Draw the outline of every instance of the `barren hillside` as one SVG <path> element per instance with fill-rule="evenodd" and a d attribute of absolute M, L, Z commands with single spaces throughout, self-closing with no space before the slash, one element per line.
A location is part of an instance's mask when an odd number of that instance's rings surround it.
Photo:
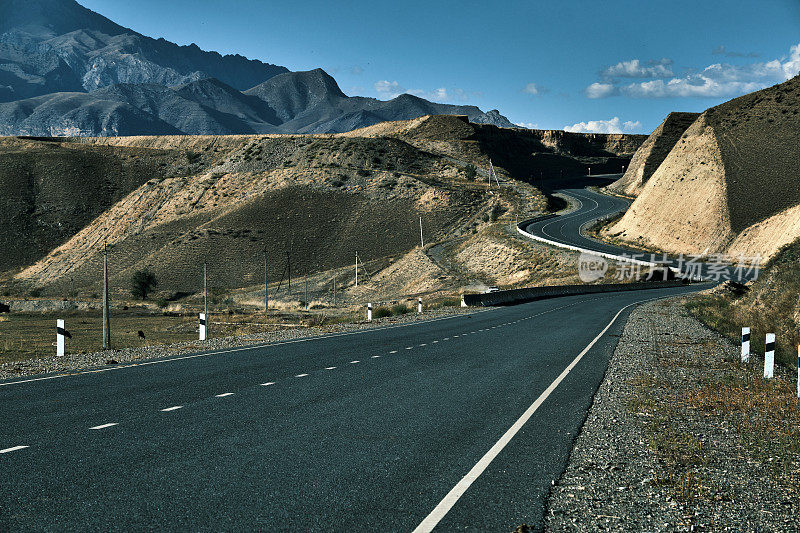
<path fill-rule="evenodd" d="M 672 112 L 666 118 L 653 132 L 635 153 L 623 176 L 617 181 L 607 187 L 613 192 L 634 196 L 638 196 L 645 184 L 661 164 L 689 126 L 699 117 L 699 113 Z"/>
<path fill-rule="evenodd" d="M 783 83 L 736 99 L 705 111 L 686 131 L 645 185 L 629 210 L 618 222 L 605 231 L 606 235 L 676 253 L 720 252 L 770 257 L 782 246 L 800 237 L 800 176 L 797 172 L 800 152 L 797 135 L 800 130 L 800 76 Z"/>
<path fill-rule="evenodd" d="M 133 271 L 150 267 L 165 286 L 178 293 L 198 288 L 205 261 L 214 287 L 248 287 L 263 277 L 263 251 L 267 251 L 271 279 L 279 281 L 290 260 L 293 276 L 351 264 L 357 251 L 364 261 L 405 253 L 419 244 L 419 220 L 422 216 L 426 243 L 470 231 L 492 209 L 524 215 L 545 210 L 545 198 L 526 182 L 538 172 L 583 174 L 586 164 L 598 169 L 626 162 L 644 136 L 583 135 L 508 129 L 469 123 L 465 117 L 435 116 L 381 124 L 353 132 L 331 135 L 188 136 L 43 139 L 5 139 L 0 146 L 0 158 L 18 161 L 3 178 L 17 211 L 14 219 L 0 224 L 0 237 L 24 250 L 25 243 L 39 237 L 40 245 L 26 255 L 18 254 L 1 267 L 7 271 L 22 267 L 13 277 L 17 286 L 42 288 L 45 293 L 60 294 L 69 286 L 99 287 L 103 245 L 109 245 L 115 287 L 125 286 Z M 503 185 L 502 191 L 487 191 L 490 158 Z M 71 157 L 78 162 L 71 166 L 62 163 Z M 474 165 L 477 173 L 470 178 L 469 165 Z M 38 185 L 31 185 L 29 175 L 36 176 Z"/>

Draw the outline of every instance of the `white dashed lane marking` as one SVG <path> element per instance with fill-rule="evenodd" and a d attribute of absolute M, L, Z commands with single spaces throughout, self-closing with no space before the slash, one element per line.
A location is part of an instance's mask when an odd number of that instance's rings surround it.
<path fill-rule="evenodd" d="M 118 423 L 108 423 L 104 424 L 88 428 L 91 430 L 99 430 L 118 425 Z"/>
<path fill-rule="evenodd" d="M 261 386 L 270 386 L 276 384 L 273 382 L 265 382 L 267 383 L 262 383 Z"/>
<path fill-rule="evenodd" d="M 413 349 L 413 347 L 407 347 L 404 349 L 409 350 Z"/>
<path fill-rule="evenodd" d="M 428 345 L 425 343 L 423 343 L 418 346 L 420 347 L 424 347 Z"/>
<path fill-rule="evenodd" d="M 324 369 L 328 370 L 332 370 L 338 368 L 335 366 L 330 366 L 332 367 L 327 367 Z"/>
<path fill-rule="evenodd" d="M 380 358 L 380 355 L 375 355 L 370 358 Z"/>
<path fill-rule="evenodd" d="M 178 405 L 176 406 L 169 407 L 167 408 L 161 409 L 162 412 L 168 412 L 177 410 L 182 408 L 184 406 Z"/>
<path fill-rule="evenodd" d="M 358 360 L 354 360 L 349 363 L 351 364 L 355 364 L 361 362 Z"/>
<path fill-rule="evenodd" d="M 234 393 L 230 392 L 225 392 L 227 393 L 223 393 L 215 395 L 216 397 L 220 398 L 234 395 Z"/>
<path fill-rule="evenodd" d="M 310 374 L 304 373 L 300 374 L 294 376 L 297 378 L 307 377 Z"/>
<path fill-rule="evenodd" d="M 16 446 L 0 450 L 0 454 L 3 454 L 12 452 L 27 448 L 30 446 L 23 445 L 19 445 L 21 446 Z"/>
<path fill-rule="evenodd" d="M 431 344 L 435 344 L 439 342 L 438 340 L 435 340 L 431 342 L 433 343 Z"/>
<path fill-rule="evenodd" d="M 392 354 L 396 353 L 399 351 L 395 350 L 393 350 L 388 353 Z"/>

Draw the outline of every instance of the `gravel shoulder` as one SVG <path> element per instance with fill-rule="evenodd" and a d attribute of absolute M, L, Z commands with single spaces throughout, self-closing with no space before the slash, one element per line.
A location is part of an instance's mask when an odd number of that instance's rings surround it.
<path fill-rule="evenodd" d="M 0 365 L 0 380 L 36 375 L 71 372 L 106 367 L 136 361 L 162 358 L 194 352 L 204 352 L 260 344 L 265 344 L 323 335 L 359 331 L 376 328 L 431 320 L 485 311 L 477 308 L 444 307 L 427 311 L 421 315 L 413 313 L 353 323 L 327 325 L 257 333 L 248 335 L 213 338 L 203 341 L 194 341 L 155 346 L 149 346 L 101 351 L 90 353 L 68 353 L 61 357 L 51 356 L 7 363 Z"/>
<path fill-rule="evenodd" d="M 775 380 L 763 380 L 763 358 L 751 355 L 750 364 L 739 363 L 739 348 L 688 315 L 679 298 L 641 305 L 630 316 L 563 475 L 552 490 L 545 519 L 547 531 L 695 531 L 699 530 L 800 531 L 800 438 L 796 376 L 777 366 Z"/>

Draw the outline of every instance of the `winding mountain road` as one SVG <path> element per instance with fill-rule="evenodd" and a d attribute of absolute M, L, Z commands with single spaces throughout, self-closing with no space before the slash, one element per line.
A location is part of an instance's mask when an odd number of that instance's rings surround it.
<path fill-rule="evenodd" d="M 628 314 L 638 302 L 692 292 L 695 286 L 557 298 L 422 322 L 214 352 L 206 352 L 79 373 L 0 381 L 0 531 L 168 530 L 481 531 L 509 531 L 520 524 L 541 525 L 550 484 L 560 476 Z M 543 227 L 547 235 L 566 237 L 583 223 L 581 211 Z"/>

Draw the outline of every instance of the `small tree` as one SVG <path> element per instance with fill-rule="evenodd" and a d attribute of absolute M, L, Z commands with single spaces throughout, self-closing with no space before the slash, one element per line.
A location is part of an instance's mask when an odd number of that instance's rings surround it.
<path fill-rule="evenodd" d="M 154 290 L 158 285 L 158 280 L 154 273 L 147 269 L 134 272 L 131 283 L 131 294 L 136 298 L 147 299 L 148 294 Z"/>
<path fill-rule="evenodd" d="M 472 164 L 468 164 L 465 169 L 465 175 L 466 179 L 470 180 L 474 180 L 476 178 L 477 174 L 477 168 Z"/>

